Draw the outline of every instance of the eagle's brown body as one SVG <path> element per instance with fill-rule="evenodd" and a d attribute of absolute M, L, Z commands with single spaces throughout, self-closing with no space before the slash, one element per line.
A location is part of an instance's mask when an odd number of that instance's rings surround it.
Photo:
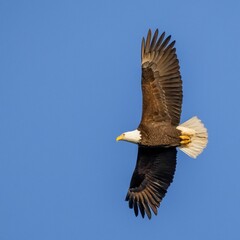
<path fill-rule="evenodd" d="M 176 126 L 172 126 L 170 123 L 166 122 L 161 122 L 159 123 L 153 123 L 147 124 L 141 123 L 138 128 L 142 135 L 140 144 L 142 145 L 149 146 L 154 146 L 171 147 L 175 147 L 180 146 L 180 139 L 181 131 L 177 129 L 176 130 Z"/>

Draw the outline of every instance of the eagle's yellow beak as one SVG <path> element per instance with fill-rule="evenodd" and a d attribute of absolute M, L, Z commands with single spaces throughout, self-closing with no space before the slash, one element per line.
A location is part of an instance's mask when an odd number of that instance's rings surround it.
<path fill-rule="evenodd" d="M 124 136 L 124 134 L 122 134 L 116 138 L 116 142 L 117 141 L 123 140 Z"/>

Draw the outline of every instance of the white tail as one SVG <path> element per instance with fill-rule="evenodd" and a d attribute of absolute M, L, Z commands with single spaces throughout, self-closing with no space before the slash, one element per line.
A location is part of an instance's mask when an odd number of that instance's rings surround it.
<path fill-rule="evenodd" d="M 190 119 L 177 127 L 177 129 L 181 131 L 182 135 L 186 135 L 190 137 L 190 143 L 181 146 L 178 148 L 189 156 L 193 158 L 196 158 L 203 150 L 206 146 L 208 141 L 208 135 L 207 130 L 204 126 L 200 119 L 199 119 L 195 116 Z"/>

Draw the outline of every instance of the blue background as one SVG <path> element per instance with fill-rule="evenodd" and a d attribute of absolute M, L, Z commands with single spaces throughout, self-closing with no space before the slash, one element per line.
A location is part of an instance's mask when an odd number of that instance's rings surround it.
<path fill-rule="evenodd" d="M 240 111 L 239 102 L 240 79 L 239 75 L 240 63 L 240 13 L 240 1 L 213 1 L 209 0 L 197 1 L 184 0 L 162 1 L 157 0 L 143 1 L 46 1 L 10 1 L 0 0 L 0 7 L 0 239 L 4 240 L 119 239 L 180 239 L 199 240 L 206 239 L 231 240 L 240 239 L 239 227 L 240 199 L 239 178 L 240 162 L 239 156 L 240 140 L 239 121 Z M 195 115 L 201 118 L 209 130 L 209 143 L 207 149 L 195 160 L 191 159 L 182 152 L 178 152 L 178 163 L 174 181 L 160 207 L 158 216 L 151 220 L 136 218 L 124 200 L 136 161 L 137 147 L 131 143 L 115 143 L 116 136 L 125 131 L 136 129 L 141 116 L 140 57 L 141 38 L 146 35 L 149 28 L 165 31 L 176 39 L 176 44 L 184 86 L 184 94 L 182 122 Z"/>

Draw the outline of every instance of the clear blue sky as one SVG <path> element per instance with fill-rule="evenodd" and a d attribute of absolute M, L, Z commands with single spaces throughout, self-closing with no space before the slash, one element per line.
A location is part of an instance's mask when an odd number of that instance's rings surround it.
<path fill-rule="evenodd" d="M 239 156 L 240 140 L 239 120 L 240 114 L 239 100 L 240 80 L 239 70 L 240 66 L 240 13 L 240 1 L 190 1 L 184 0 L 163 1 L 157 0 L 141 1 L 46 1 L 14 1 L 0 0 L 0 169 L 0 240 L 33 240 L 144 239 L 161 239 L 200 240 L 204 239 L 233 240 L 240 239 L 239 224 L 240 204 L 240 160 Z M 135 164 L 137 151 L 136 145 L 115 141 L 116 136 L 124 131 L 131 130 L 137 127 L 141 114 L 140 63 L 140 48 L 142 36 L 146 36 L 148 28 L 164 30 L 175 38 L 184 86 L 184 94 L 182 122 L 197 114 L 202 119 L 209 130 L 209 146 L 197 160 L 190 159 L 183 153 L 179 153 L 175 178 L 159 210 L 159 215 L 151 220 L 136 218 L 124 200 Z"/>

